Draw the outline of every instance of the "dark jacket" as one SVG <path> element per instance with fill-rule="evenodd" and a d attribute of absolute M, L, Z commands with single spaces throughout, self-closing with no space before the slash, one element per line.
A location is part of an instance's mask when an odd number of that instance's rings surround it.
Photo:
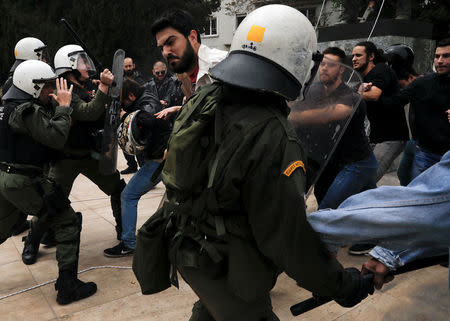
<path fill-rule="evenodd" d="M 159 98 L 159 100 L 163 100 L 167 102 L 167 106 L 181 105 L 180 98 L 180 94 L 182 101 L 183 95 L 179 83 L 174 77 L 169 74 L 167 74 L 165 78 L 160 82 L 153 78 L 144 86 Z"/>

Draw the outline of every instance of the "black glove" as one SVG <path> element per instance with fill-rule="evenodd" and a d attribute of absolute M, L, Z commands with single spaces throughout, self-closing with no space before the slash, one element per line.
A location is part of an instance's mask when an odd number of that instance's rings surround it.
<path fill-rule="evenodd" d="M 350 276 L 352 282 L 355 286 L 354 291 L 351 295 L 346 297 L 334 298 L 335 301 L 340 305 L 344 307 L 352 307 L 359 303 L 364 299 L 370 294 L 372 295 L 374 291 L 373 278 L 373 274 L 361 275 L 359 269 L 353 268 L 348 268 L 344 269 Z"/>

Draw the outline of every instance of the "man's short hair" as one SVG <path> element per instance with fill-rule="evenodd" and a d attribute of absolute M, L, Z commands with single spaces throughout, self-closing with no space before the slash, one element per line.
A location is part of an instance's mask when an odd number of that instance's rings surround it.
<path fill-rule="evenodd" d="M 161 64 L 165 66 L 167 69 L 167 65 L 164 61 L 160 60 L 157 60 L 153 65 L 153 69 L 154 69 L 156 65 Z"/>
<path fill-rule="evenodd" d="M 346 56 L 345 52 L 341 49 L 337 47 L 328 47 L 323 51 L 323 55 L 328 54 L 336 56 L 340 58 L 340 62 L 342 63 L 345 61 L 346 57 Z"/>
<path fill-rule="evenodd" d="M 188 12 L 184 10 L 178 9 L 169 9 L 162 14 L 151 26 L 151 31 L 154 37 L 159 32 L 164 29 L 168 27 L 172 27 L 173 28 L 182 34 L 187 38 L 191 31 L 191 30 L 195 30 L 197 33 L 197 39 L 198 43 L 201 43 L 200 34 L 199 29 L 195 26 L 194 21 L 192 15 Z"/>
<path fill-rule="evenodd" d="M 442 40 L 438 41 L 436 48 L 439 47 L 443 47 L 450 46 L 450 38 L 443 38 L 445 39 L 440 39 Z"/>
<path fill-rule="evenodd" d="M 144 87 L 134 80 L 128 77 L 126 77 L 123 82 L 122 89 L 122 99 L 128 99 L 130 93 L 132 93 L 137 98 L 141 96 L 145 89 Z"/>
<path fill-rule="evenodd" d="M 365 47 L 365 51 L 368 57 L 374 54 L 374 58 L 373 63 L 375 64 L 383 62 L 387 61 L 386 60 L 381 50 L 378 50 L 376 46 L 373 42 L 367 41 L 363 41 L 356 44 L 355 47 L 357 46 L 361 46 Z"/>
<path fill-rule="evenodd" d="M 418 74 L 413 67 L 411 67 L 409 68 L 404 70 L 398 71 L 398 72 L 394 70 L 394 71 L 396 74 L 398 80 L 408 80 L 410 76 L 414 76 L 417 77 L 418 75 Z"/>

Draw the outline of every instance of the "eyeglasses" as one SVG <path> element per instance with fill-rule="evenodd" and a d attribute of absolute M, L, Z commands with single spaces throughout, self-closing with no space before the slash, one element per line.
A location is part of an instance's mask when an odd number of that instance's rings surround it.
<path fill-rule="evenodd" d="M 158 75 L 165 75 L 166 71 L 164 70 L 162 71 L 155 71 L 155 74 Z"/>

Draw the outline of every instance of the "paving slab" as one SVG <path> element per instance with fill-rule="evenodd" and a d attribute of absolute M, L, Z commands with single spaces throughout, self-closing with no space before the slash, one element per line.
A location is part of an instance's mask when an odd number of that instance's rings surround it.
<path fill-rule="evenodd" d="M 49 321 L 54 320 L 86 321 L 107 320 L 121 320 L 180 321 L 189 319 L 193 303 L 198 299 L 187 284 L 180 277 L 180 289 L 172 288 L 157 294 L 148 296 L 142 295 L 136 279 L 131 270 L 106 267 L 87 271 L 79 275 L 80 280 L 97 282 L 98 291 L 94 296 L 66 306 L 59 306 L 56 302 L 56 292 L 52 283 L 2 300 L 2 296 L 57 278 L 57 264 L 55 258 L 55 248 L 41 248 L 38 260 L 34 265 L 27 266 L 22 263 L 21 258 L 23 234 L 8 239 L 0 248 L 0 320 L 20 321 L 25 320 Z M 311 293 L 298 287 L 297 283 L 284 274 L 280 275 L 271 294 L 274 310 L 281 320 L 342 321 L 353 320 L 376 321 L 412 320 L 423 321 L 450 321 L 450 300 L 448 284 L 448 269 L 440 266 L 435 266 L 419 271 L 411 272 L 400 276 L 357 306 L 349 309 L 343 308 L 335 303 L 331 302 L 301 316 L 293 317 L 289 310 L 290 306 L 310 297 Z M 108 197 L 86 178 L 80 175 L 76 180 L 70 196 L 74 209 L 83 213 L 83 228 L 81 236 L 79 271 L 97 266 L 112 266 L 131 267 L 132 257 L 114 258 L 103 257 L 103 249 L 117 244 L 113 218 Z M 164 187 L 161 183 L 142 198 L 138 206 L 138 227 L 144 223 L 155 211 L 164 192 Z M 338 254 L 338 259 L 345 267 L 352 266 L 360 268 L 366 257 L 347 255 L 347 248 L 341 248 Z M 390 172 L 378 183 L 385 185 L 399 185 L 394 173 Z M 307 201 L 308 213 L 318 209 L 315 200 L 312 195 Z M 119 168 L 124 169 L 126 165 L 122 155 L 119 155 Z M 124 175 L 127 182 L 133 175 Z"/>

